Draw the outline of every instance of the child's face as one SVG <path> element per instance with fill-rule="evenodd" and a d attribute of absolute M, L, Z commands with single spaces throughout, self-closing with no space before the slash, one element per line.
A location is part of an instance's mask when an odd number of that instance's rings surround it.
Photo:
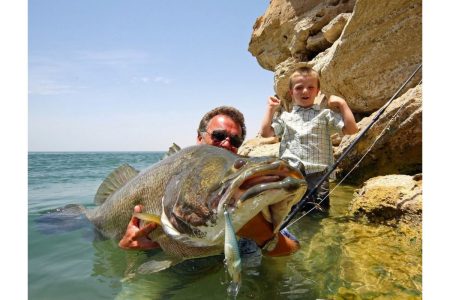
<path fill-rule="evenodd" d="M 302 107 L 309 107 L 313 105 L 315 98 L 319 92 L 318 83 L 317 78 L 310 76 L 298 76 L 293 79 L 292 84 L 293 82 L 293 87 L 290 91 L 294 103 Z"/>

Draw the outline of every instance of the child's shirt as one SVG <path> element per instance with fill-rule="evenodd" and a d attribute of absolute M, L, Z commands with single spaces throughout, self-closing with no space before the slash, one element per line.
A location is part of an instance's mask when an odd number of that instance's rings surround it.
<path fill-rule="evenodd" d="M 281 138 L 279 153 L 280 158 L 287 160 L 292 167 L 300 168 L 300 161 L 304 166 L 307 174 L 324 171 L 329 165 L 333 164 L 334 160 L 331 139 L 331 135 L 337 132 L 341 132 L 344 126 L 344 122 L 341 115 L 329 109 L 320 109 L 319 105 L 316 104 L 309 108 L 305 108 L 295 105 L 291 112 L 283 112 L 279 117 L 274 118 L 271 125 L 276 135 Z"/>

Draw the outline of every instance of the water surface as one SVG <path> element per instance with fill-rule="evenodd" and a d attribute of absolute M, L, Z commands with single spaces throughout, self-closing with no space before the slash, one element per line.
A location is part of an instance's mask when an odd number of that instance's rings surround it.
<path fill-rule="evenodd" d="M 221 256 L 185 262 L 170 269 L 151 275 L 136 274 L 136 267 L 158 254 L 159 250 L 148 253 L 122 250 L 112 241 L 96 236 L 89 223 L 78 215 L 69 216 L 62 221 L 58 219 L 43 219 L 47 211 L 73 203 L 92 206 L 95 193 L 104 178 L 115 168 L 123 163 L 128 163 L 140 171 L 162 158 L 163 152 L 100 152 L 66 153 L 29 153 L 29 228 L 28 232 L 29 258 L 28 272 L 29 286 L 29 299 L 204 299 L 226 299 L 226 275 Z M 422 254 L 421 241 L 408 239 L 394 228 L 379 225 L 375 226 L 356 222 L 345 216 L 354 190 L 352 186 L 341 186 L 333 193 L 331 202 L 332 206 L 328 217 L 306 216 L 289 228 L 299 239 L 302 246 L 301 250 L 292 256 L 280 258 L 263 257 L 260 264 L 245 264 L 242 275 L 244 279 L 237 299 L 420 299 L 422 294 Z"/>

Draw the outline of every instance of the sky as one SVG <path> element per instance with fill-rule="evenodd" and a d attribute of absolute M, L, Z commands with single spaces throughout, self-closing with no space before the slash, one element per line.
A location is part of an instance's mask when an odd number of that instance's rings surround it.
<path fill-rule="evenodd" d="M 253 25 L 258 17 L 263 15 L 269 4 L 269 0 L 223 1 L 198 0 L 184 1 L 152 1 L 144 0 L 122 1 L 85 1 L 29 0 L 28 8 L 28 151 L 165 151 L 174 142 L 183 147 L 194 144 L 199 121 L 206 112 L 220 105 L 230 105 L 239 109 L 245 116 L 249 139 L 256 136 L 265 110 L 267 96 L 273 94 L 273 72 L 263 69 L 248 50 Z"/>

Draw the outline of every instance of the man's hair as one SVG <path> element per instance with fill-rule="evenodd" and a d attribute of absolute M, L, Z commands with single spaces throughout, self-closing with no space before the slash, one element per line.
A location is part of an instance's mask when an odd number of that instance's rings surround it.
<path fill-rule="evenodd" d="M 293 87 L 293 81 L 296 77 L 303 76 L 310 76 L 316 78 L 318 83 L 318 87 L 320 90 L 320 76 L 318 72 L 312 68 L 310 67 L 305 66 L 297 69 L 293 72 L 289 78 L 289 89 L 292 89 Z"/>
<path fill-rule="evenodd" d="M 226 106 L 222 106 L 215 108 L 205 114 L 201 120 L 198 127 L 197 131 L 199 136 L 202 132 L 206 132 L 208 124 L 212 118 L 218 115 L 224 115 L 229 117 L 241 127 L 242 134 L 242 138 L 244 141 L 246 134 L 246 129 L 244 117 L 242 113 L 234 107 Z"/>

